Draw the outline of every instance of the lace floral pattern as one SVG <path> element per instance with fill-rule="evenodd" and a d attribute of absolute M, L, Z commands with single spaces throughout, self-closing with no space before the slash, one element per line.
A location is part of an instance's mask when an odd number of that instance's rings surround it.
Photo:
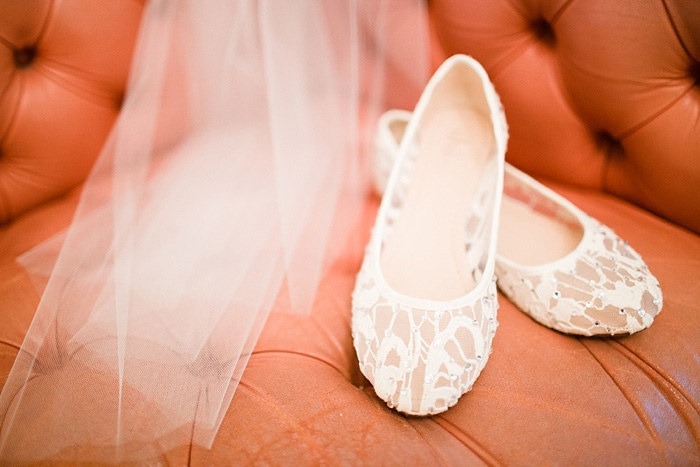
<path fill-rule="evenodd" d="M 369 265 L 366 259 L 358 276 L 353 297 L 353 337 L 361 371 L 373 385 L 376 392 L 388 405 L 409 414 L 423 415 L 441 412 L 454 405 L 460 396 L 469 390 L 485 365 L 491 352 L 491 343 L 497 327 L 497 303 L 495 277 L 488 285 L 486 295 L 475 303 L 461 307 L 429 310 L 406 306 L 385 296 L 369 271 Z"/>
<path fill-rule="evenodd" d="M 649 327 L 662 307 L 662 294 L 659 284 L 638 253 L 606 226 L 588 217 L 585 226 L 590 232 L 587 242 L 579 246 L 580 254 L 573 256 L 558 267 L 541 271 L 515 267 L 497 261 L 496 265 L 499 287 L 506 296 L 534 319 L 544 325 L 563 332 L 581 335 L 601 335 L 630 334 Z"/>

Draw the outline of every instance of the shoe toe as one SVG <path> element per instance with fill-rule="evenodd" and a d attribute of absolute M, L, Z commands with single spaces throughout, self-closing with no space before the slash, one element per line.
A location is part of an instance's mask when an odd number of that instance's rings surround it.
<path fill-rule="evenodd" d="M 600 272 L 600 279 L 588 284 L 593 288 L 593 294 L 601 306 L 589 313 L 596 320 L 590 333 L 595 335 L 608 334 L 630 334 L 643 330 L 650 326 L 662 308 L 662 294 L 659 282 L 653 275 L 640 255 L 610 229 L 600 224 L 597 233 L 602 248 L 595 249 L 582 263 L 594 267 Z"/>
<path fill-rule="evenodd" d="M 631 334 L 649 327 L 662 308 L 662 296 L 659 284 L 639 254 L 605 225 L 596 223 L 588 244 L 564 267 L 553 268 L 536 274 L 497 266 L 499 284 L 504 292 L 514 303 L 540 323 L 566 333 L 585 335 L 612 335 Z"/>
<path fill-rule="evenodd" d="M 369 308 L 355 307 L 353 315 L 354 344 L 357 352 L 361 370 L 373 386 L 378 396 L 386 402 L 388 406 L 409 415 L 429 415 L 443 412 L 456 403 L 461 395 L 470 390 L 485 364 L 491 351 L 491 342 L 497 326 L 496 316 L 497 304 L 494 287 L 487 297 L 472 305 L 451 310 L 438 311 L 410 308 L 382 299 Z"/>

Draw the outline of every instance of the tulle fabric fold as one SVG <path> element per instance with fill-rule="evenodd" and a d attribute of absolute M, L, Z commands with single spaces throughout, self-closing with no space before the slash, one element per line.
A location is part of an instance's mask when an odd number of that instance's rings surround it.
<path fill-rule="evenodd" d="M 411 106 L 426 78 L 427 64 L 424 8 L 418 0 L 371 1 L 327 0 L 264 1 L 246 0 L 208 2 L 156 0 L 146 6 L 123 110 L 84 188 L 78 208 L 70 228 L 19 258 L 44 295 L 0 397 L 0 461 L 15 462 L 50 460 L 129 462 L 155 458 L 173 447 L 194 443 L 210 448 L 263 325 L 275 303 L 289 303 L 288 312 L 309 313 L 321 276 L 340 252 L 365 196 L 367 176 L 362 164 L 363 146 L 380 111 L 388 107 Z M 386 101 L 386 86 L 401 86 L 403 101 Z M 276 300 L 282 290 L 289 300 Z"/>

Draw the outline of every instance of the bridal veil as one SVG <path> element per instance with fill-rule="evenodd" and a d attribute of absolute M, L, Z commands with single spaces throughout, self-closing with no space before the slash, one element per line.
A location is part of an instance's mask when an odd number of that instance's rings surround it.
<path fill-rule="evenodd" d="M 424 7 L 419 0 L 154 0 L 146 4 L 123 110 L 89 177 L 70 228 L 19 258 L 44 295 L 0 397 L 0 460 L 7 463 L 47 460 L 139 462 L 191 441 L 210 448 L 269 312 L 288 302 L 287 312 L 309 312 L 319 281 L 342 247 L 366 194 L 367 178 L 363 165 L 363 147 L 379 112 L 388 107 L 410 106 L 425 82 L 427 65 Z"/>

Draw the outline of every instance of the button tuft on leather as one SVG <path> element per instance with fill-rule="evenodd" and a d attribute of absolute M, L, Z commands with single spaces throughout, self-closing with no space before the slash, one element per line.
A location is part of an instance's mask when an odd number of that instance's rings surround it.
<path fill-rule="evenodd" d="M 36 49 L 33 47 L 23 47 L 25 48 L 16 49 L 14 52 L 14 59 L 15 65 L 19 68 L 26 68 L 32 64 L 36 57 Z"/>
<path fill-rule="evenodd" d="M 543 42 L 549 46 L 554 46 L 556 43 L 556 36 L 551 24 L 544 18 L 540 18 L 535 20 L 530 23 L 530 26 L 537 39 Z"/>
<path fill-rule="evenodd" d="M 694 82 L 696 86 L 700 86 L 700 61 L 693 61 L 690 66 L 688 70 L 688 71 L 690 77 Z"/>
<path fill-rule="evenodd" d="M 620 157 L 624 155 L 624 150 L 622 145 L 620 141 L 607 131 L 599 131 L 595 137 L 596 141 L 596 145 L 605 153 L 606 157 L 611 158 L 616 157 Z"/>

